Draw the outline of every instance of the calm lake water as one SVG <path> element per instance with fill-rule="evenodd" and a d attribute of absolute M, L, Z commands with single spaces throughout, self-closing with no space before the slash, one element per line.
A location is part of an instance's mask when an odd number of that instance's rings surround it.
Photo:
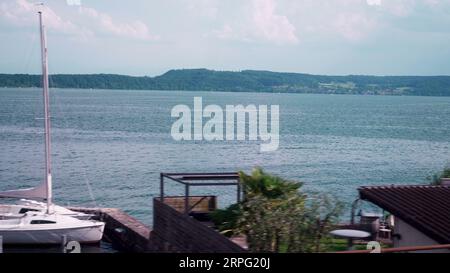
<path fill-rule="evenodd" d="M 305 190 L 313 192 L 327 192 L 335 195 L 348 204 L 356 198 L 358 186 L 367 185 L 427 183 L 426 177 L 440 170 L 450 162 L 450 97 L 410 97 L 280 94 L 226 93 L 161 91 L 57 90 L 51 90 L 52 102 L 54 195 L 57 202 L 63 205 L 90 205 L 121 208 L 148 224 L 152 222 L 151 199 L 159 194 L 159 172 L 204 172 L 251 170 L 255 165 L 287 178 L 303 181 Z M 171 125 L 176 120 L 169 115 L 172 107 L 178 104 L 186 104 L 192 107 L 194 96 L 203 96 L 203 104 L 217 104 L 223 107 L 228 104 L 280 104 L 280 147 L 276 152 L 260 153 L 259 143 L 230 141 L 226 142 L 175 142 L 170 135 Z M 0 190 L 33 186 L 41 181 L 44 173 L 43 140 L 42 102 L 40 89 L 0 89 Z M 234 188 L 193 189 L 193 194 L 214 194 L 220 196 L 219 203 L 224 206 L 235 200 Z M 167 194 L 183 194 L 183 188 L 178 184 L 167 184 Z"/>

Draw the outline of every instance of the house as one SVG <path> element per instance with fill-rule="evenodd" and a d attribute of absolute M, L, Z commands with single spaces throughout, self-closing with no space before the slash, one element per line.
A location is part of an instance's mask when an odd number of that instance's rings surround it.
<path fill-rule="evenodd" d="M 410 186 L 384 186 L 364 187 L 358 188 L 360 199 L 370 202 L 390 213 L 394 219 L 394 226 L 392 231 L 392 235 L 394 247 L 426 246 L 444 244 L 450 244 L 450 186 L 408 185 Z M 443 252 L 450 253 L 450 249 L 434 250 L 431 252 Z"/>

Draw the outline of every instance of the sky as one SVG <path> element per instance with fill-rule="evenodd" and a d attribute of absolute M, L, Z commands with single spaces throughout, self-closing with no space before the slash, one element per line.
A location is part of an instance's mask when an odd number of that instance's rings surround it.
<path fill-rule="evenodd" d="M 36 6 L 37 1 L 23 0 L 0 0 L 0 73 L 39 73 L 39 38 L 37 10 L 43 9 L 47 34 L 50 73 L 86 74 L 97 73 L 106 73 L 155 76 L 172 69 L 191 68 L 202 68 L 237 71 L 248 69 L 331 75 L 363 74 L 368 75 L 450 75 L 450 0 L 128 0 L 47 0 L 44 7 Z"/>

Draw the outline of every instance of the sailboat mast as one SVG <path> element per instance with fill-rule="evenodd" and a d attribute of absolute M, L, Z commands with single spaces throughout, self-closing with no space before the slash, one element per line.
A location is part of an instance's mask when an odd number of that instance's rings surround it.
<path fill-rule="evenodd" d="M 46 196 L 47 202 L 47 213 L 51 213 L 52 195 L 52 185 L 51 162 L 51 149 L 50 120 L 49 97 L 49 89 L 48 68 L 47 51 L 47 47 L 45 33 L 45 28 L 43 24 L 42 11 L 39 11 L 40 34 L 41 42 L 42 73 L 42 81 L 44 104 L 44 112 L 45 134 L 45 178 L 47 194 Z"/>

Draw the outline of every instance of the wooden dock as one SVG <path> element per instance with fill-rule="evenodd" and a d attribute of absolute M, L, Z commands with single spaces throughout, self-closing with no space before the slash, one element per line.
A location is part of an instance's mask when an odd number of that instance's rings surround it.
<path fill-rule="evenodd" d="M 105 239 L 113 244 L 113 247 L 126 252 L 146 252 L 149 247 L 149 241 L 151 229 L 138 220 L 119 209 L 113 208 L 90 208 L 72 207 L 68 209 L 81 212 L 95 215 L 94 219 L 100 220 L 106 223 L 104 234 Z"/>
<path fill-rule="evenodd" d="M 152 229 L 133 217 L 118 209 L 114 208 L 88 208 L 72 207 L 68 209 L 94 215 L 93 218 L 105 222 L 104 240 L 112 242 L 114 248 L 126 252 L 182 252 L 205 253 L 240 253 L 247 252 L 247 245 L 244 237 L 240 237 L 228 238 L 221 234 L 205 221 L 197 219 L 191 214 L 186 214 L 184 206 L 186 202 L 185 197 L 181 196 L 175 197 L 165 197 L 163 202 L 158 198 L 154 198 L 153 206 L 154 226 Z M 212 212 L 216 207 L 216 196 L 188 196 L 187 203 L 192 208 L 191 213 L 202 214 Z"/>

